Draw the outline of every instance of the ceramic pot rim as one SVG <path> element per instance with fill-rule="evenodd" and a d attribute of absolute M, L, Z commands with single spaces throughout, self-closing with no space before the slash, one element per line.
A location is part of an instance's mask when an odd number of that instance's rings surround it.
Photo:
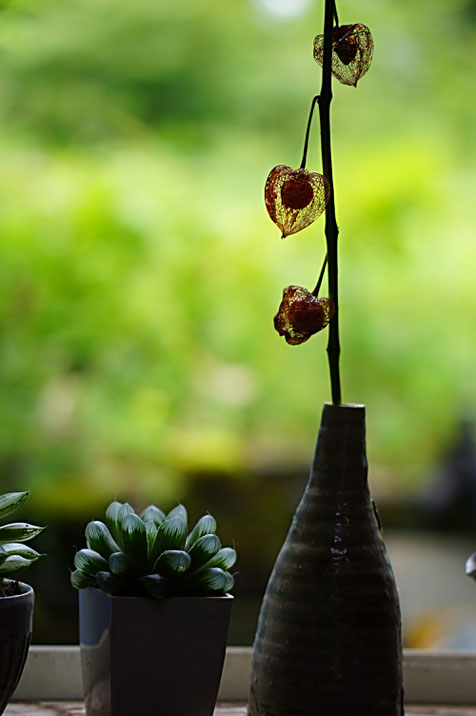
<path fill-rule="evenodd" d="M 17 585 L 18 584 L 22 590 L 20 594 L 0 596 L 0 601 L 9 600 L 13 601 L 19 599 L 23 598 L 32 594 L 34 594 L 34 589 L 28 584 L 16 580 L 8 579 L 5 581 L 10 582 L 17 581 Z"/>
<path fill-rule="evenodd" d="M 145 600 L 149 602 L 160 604 L 165 602 L 169 603 L 173 601 L 185 603 L 195 601 L 211 601 L 234 600 L 234 596 L 228 593 L 218 596 L 185 596 L 165 597 L 161 599 L 153 599 L 152 597 L 144 596 L 115 596 L 109 595 L 94 587 L 93 589 L 98 593 L 113 600 L 124 601 L 128 600 L 133 601 Z"/>

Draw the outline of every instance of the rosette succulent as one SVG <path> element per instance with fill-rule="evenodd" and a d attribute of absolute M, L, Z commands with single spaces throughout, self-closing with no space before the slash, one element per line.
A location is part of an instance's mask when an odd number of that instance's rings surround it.
<path fill-rule="evenodd" d="M 9 581 L 28 568 L 43 555 L 24 543 L 38 535 L 45 528 L 22 522 L 0 525 L 0 597 L 7 596 Z M 29 495 L 29 491 L 6 493 L 0 496 L 0 519 L 10 514 L 26 502 Z"/>
<path fill-rule="evenodd" d="M 233 587 L 234 580 L 229 571 L 236 561 L 236 551 L 232 548 L 222 546 L 216 534 L 216 520 L 209 514 L 202 516 L 189 533 L 187 512 L 184 506 L 179 505 L 166 514 L 154 505 L 150 505 L 138 516 L 129 504 L 115 501 L 110 504 L 105 513 L 105 522 L 96 520 L 89 522 L 85 529 L 87 547 L 78 551 L 74 559 L 75 570 L 71 574 L 71 585 L 78 589 L 94 587 L 111 596 L 147 596 L 157 599 L 173 596 L 192 596 L 223 595 Z"/>

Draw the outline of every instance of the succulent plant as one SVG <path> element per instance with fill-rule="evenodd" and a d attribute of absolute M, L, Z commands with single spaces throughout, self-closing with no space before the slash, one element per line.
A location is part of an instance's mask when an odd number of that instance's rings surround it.
<path fill-rule="evenodd" d="M 21 522 L 0 525 L 0 596 L 7 596 L 6 591 L 9 579 L 15 579 L 18 574 L 26 569 L 39 559 L 42 555 L 32 548 L 24 543 L 38 535 L 45 528 Z M 29 491 L 6 493 L 0 496 L 0 519 L 11 513 L 24 504 L 29 495 Z"/>
<path fill-rule="evenodd" d="M 87 547 L 78 551 L 74 559 L 75 570 L 71 574 L 71 583 L 77 590 L 93 586 L 111 596 L 147 596 L 157 599 L 173 596 L 192 596 L 223 595 L 233 587 L 234 580 L 229 571 L 236 561 L 236 553 L 234 549 L 222 546 L 216 534 L 216 521 L 209 513 L 201 517 L 189 534 L 187 512 L 184 506 L 178 505 L 166 515 L 154 505 L 150 505 L 138 516 L 129 504 L 115 501 L 110 504 L 105 513 L 105 522 L 95 520 L 88 523 L 85 529 Z"/>

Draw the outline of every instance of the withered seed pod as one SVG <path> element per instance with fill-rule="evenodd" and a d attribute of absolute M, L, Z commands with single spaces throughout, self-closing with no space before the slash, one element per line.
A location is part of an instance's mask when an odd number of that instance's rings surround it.
<path fill-rule="evenodd" d="M 373 41 L 370 31 L 365 25 L 359 24 L 345 25 L 335 27 L 333 33 L 332 73 L 342 84 L 356 86 L 358 81 L 367 71 L 371 63 L 373 51 Z M 314 58 L 322 67 L 323 61 L 324 36 L 319 34 L 314 41 Z"/>
<path fill-rule="evenodd" d="M 271 219 L 282 230 L 282 238 L 299 231 L 310 225 L 325 209 L 330 193 L 329 183 L 323 175 L 318 173 L 312 173 L 305 169 L 299 169 L 295 170 L 288 166 L 278 165 L 270 173 L 267 178 L 265 188 L 265 204 Z"/>
<path fill-rule="evenodd" d="M 277 313 L 274 318 L 274 326 L 279 334 L 285 337 L 286 342 L 292 345 L 298 345 L 308 340 L 310 336 L 325 328 L 334 315 L 334 305 L 330 298 L 316 298 L 306 289 L 299 286 L 291 285 L 283 290 L 283 297 Z"/>

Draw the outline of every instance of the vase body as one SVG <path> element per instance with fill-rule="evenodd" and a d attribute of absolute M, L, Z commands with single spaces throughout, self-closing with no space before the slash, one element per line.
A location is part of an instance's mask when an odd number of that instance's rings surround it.
<path fill-rule="evenodd" d="M 393 575 L 368 489 L 365 438 L 365 406 L 325 404 L 310 478 L 269 581 L 263 602 L 254 646 L 249 705 L 249 716 L 401 716 L 403 709 L 400 608 Z"/>
<path fill-rule="evenodd" d="M 25 664 L 31 640 L 34 603 L 34 591 L 29 585 L 19 582 L 20 594 L 0 598 L 0 714 L 3 713 L 17 686 Z"/>
<path fill-rule="evenodd" d="M 196 716 L 212 716 L 218 691 L 225 654 L 227 634 L 233 598 L 228 595 L 221 597 L 173 597 L 159 600 L 143 597 L 110 597 L 94 588 L 79 591 L 81 664 L 86 711 L 88 716 Z"/>

